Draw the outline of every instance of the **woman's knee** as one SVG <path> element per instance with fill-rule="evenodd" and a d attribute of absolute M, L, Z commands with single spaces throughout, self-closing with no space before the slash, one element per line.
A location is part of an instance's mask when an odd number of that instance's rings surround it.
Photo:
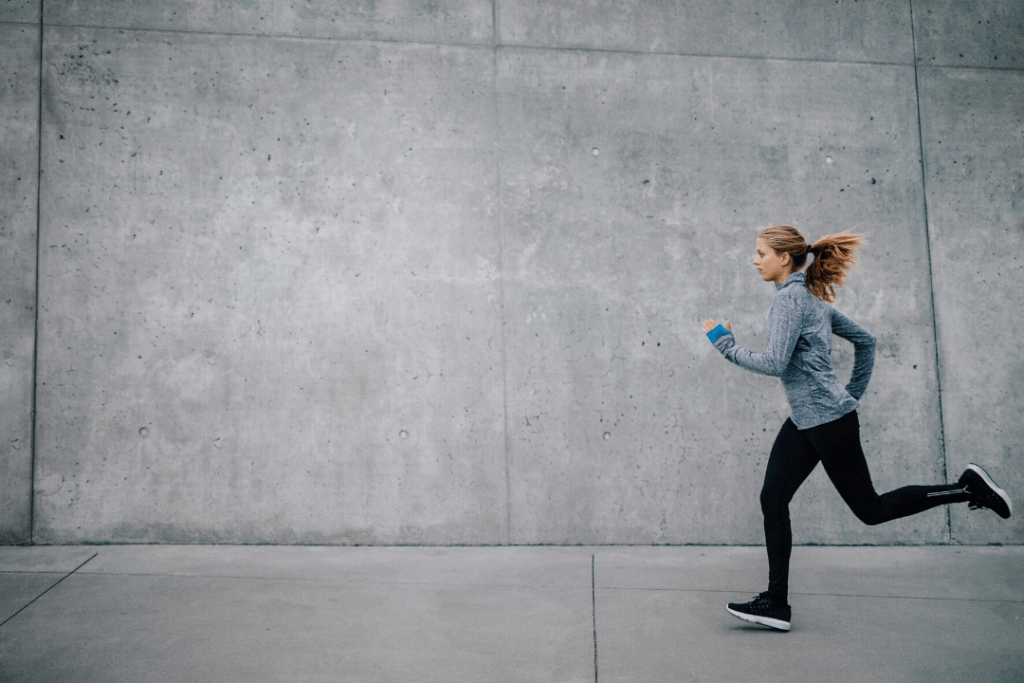
<path fill-rule="evenodd" d="M 888 520 L 878 505 L 873 504 L 850 508 L 856 516 L 862 523 L 871 526 L 878 525 Z"/>
<path fill-rule="evenodd" d="M 771 488 L 766 487 L 761 490 L 760 497 L 760 506 L 765 518 L 769 520 L 773 520 L 781 516 L 783 517 L 788 515 L 788 504 L 778 492 Z"/>

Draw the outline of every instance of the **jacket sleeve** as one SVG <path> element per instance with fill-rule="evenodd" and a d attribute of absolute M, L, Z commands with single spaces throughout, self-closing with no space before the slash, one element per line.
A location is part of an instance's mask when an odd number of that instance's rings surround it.
<path fill-rule="evenodd" d="M 781 376 L 790 362 L 795 347 L 800 335 L 802 322 L 802 312 L 793 298 L 784 295 L 776 297 L 769 316 L 767 334 L 767 350 L 763 353 L 755 353 L 736 345 L 734 336 L 730 333 L 718 337 L 714 345 L 727 359 L 745 369 L 761 374 L 772 376 Z"/>
<path fill-rule="evenodd" d="M 833 333 L 853 343 L 855 350 L 854 365 L 849 384 L 845 387 L 850 395 L 859 400 L 865 392 L 872 374 L 875 355 L 876 339 L 866 329 L 833 308 L 831 321 Z"/>

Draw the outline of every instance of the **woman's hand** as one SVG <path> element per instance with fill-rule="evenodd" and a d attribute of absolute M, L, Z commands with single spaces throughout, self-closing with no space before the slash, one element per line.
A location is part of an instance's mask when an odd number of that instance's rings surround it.
<path fill-rule="evenodd" d="M 719 324 L 715 320 L 709 319 L 704 321 L 703 326 L 705 334 L 709 332 Z M 724 324 L 725 328 L 731 332 L 732 332 L 731 325 L 728 319 Z"/>

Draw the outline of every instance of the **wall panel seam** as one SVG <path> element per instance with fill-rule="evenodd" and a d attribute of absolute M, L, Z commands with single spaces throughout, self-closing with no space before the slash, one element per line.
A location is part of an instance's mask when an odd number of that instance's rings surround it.
<path fill-rule="evenodd" d="M 82 29 L 102 31 L 180 35 L 189 35 L 215 37 L 244 38 L 335 43 L 397 44 L 402 45 L 433 47 L 451 47 L 472 48 L 482 50 L 493 50 L 495 46 L 494 41 L 468 42 L 443 42 L 416 40 L 397 38 L 366 38 L 348 37 L 306 36 L 287 34 L 189 30 L 184 29 L 76 24 L 48 23 L 47 28 L 68 29 Z"/>
<path fill-rule="evenodd" d="M 850 65 L 903 67 L 917 67 L 916 56 L 913 64 L 895 61 L 851 60 L 750 55 L 715 54 L 585 47 L 581 46 L 553 46 L 507 43 L 502 43 L 498 34 L 498 8 L 493 9 L 493 36 L 491 42 L 444 42 L 420 41 L 395 38 L 370 38 L 303 36 L 287 34 L 189 30 L 183 29 L 82 24 L 46 23 L 48 28 L 85 29 L 128 32 L 273 39 L 318 42 L 351 43 L 396 44 L 416 46 L 473 48 L 490 50 L 517 49 L 533 51 L 576 52 L 662 57 L 685 57 L 733 60 L 792 62 Z M 935 68 L 1020 72 L 1024 68 L 933 64 L 926 67 Z M 15 22 L 8 22 L 14 25 L 34 25 Z"/>
<path fill-rule="evenodd" d="M 28 525 L 29 544 L 34 545 L 35 519 L 35 485 L 37 454 L 37 403 L 39 332 L 41 215 L 42 173 L 42 158 L 43 130 L 42 126 L 43 106 L 44 42 L 44 0 L 40 0 L 39 39 L 39 50 L 37 129 L 37 192 L 36 215 L 36 235 L 34 312 L 31 408 L 30 414 L 31 430 L 31 447 L 29 481 L 29 506 Z"/>
<path fill-rule="evenodd" d="M 942 459 L 942 475 L 944 483 L 949 481 L 942 396 L 942 380 L 934 286 L 934 270 L 932 256 L 928 211 L 926 162 L 923 141 L 923 130 L 921 114 L 920 92 L 916 48 L 916 39 L 913 10 L 913 0 L 909 0 L 911 19 L 911 32 L 914 60 L 914 76 L 919 144 L 925 248 L 928 265 L 928 275 L 935 360 L 936 388 L 939 423 L 940 452 Z M 952 542 L 952 531 L 950 507 L 946 505 L 947 539 Z"/>
<path fill-rule="evenodd" d="M 504 226 L 500 141 L 501 135 L 501 121 L 498 82 L 498 47 L 494 46 L 492 53 L 492 82 L 494 102 L 494 143 L 493 147 L 496 189 L 498 242 L 499 292 L 499 329 L 501 349 L 501 364 L 503 399 L 502 404 L 502 418 L 506 495 L 506 522 L 505 543 L 512 545 L 512 510 L 508 399 L 508 369 L 505 281 L 506 276 Z"/>

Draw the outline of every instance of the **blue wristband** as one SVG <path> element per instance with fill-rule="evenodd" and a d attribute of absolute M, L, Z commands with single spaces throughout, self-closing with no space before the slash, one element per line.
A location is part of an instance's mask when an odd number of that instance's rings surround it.
<path fill-rule="evenodd" d="M 707 333 L 707 336 L 711 342 L 711 343 L 715 343 L 721 337 L 728 334 L 733 334 L 728 330 L 724 326 L 720 324 Z"/>

